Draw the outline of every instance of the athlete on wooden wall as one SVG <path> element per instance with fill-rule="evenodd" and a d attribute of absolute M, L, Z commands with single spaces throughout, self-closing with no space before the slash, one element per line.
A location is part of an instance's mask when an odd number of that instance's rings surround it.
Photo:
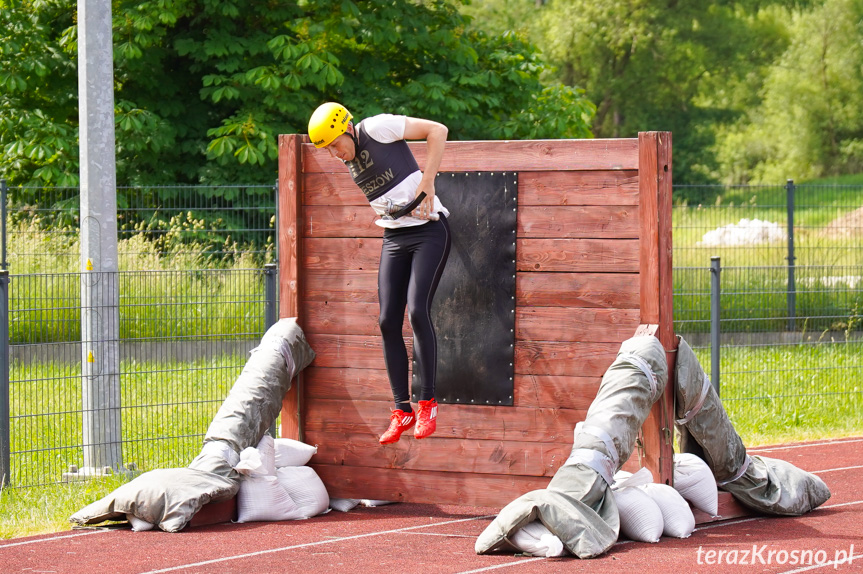
<path fill-rule="evenodd" d="M 325 148 L 348 167 L 352 177 L 379 216 L 376 224 L 384 228 L 383 244 L 378 279 L 380 311 L 379 324 L 383 340 L 385 364 L 395 403 L 389 427 L 380 438 L 380 444 L 396 443 L 404 432 L 415 426 L 414 435 L 419 440 L 435 432 L 438 406 L 434 398 L 437 356 L 437 341 L 431 318 L 432 301 L 450 251 L 449 212 L 436 196 L 434 183 L 444 150 L 448 132 L 447 127 L 434 121 L 398 115 L 383 114 L 367 118 L 354 126 L 350 112 L 342 104 L 327 102 L 318 107 L 310 118 L 308 133 L 316 148 Z M 407 306 L 413 335 L 413 351 L 421 386 L 417 414 L 411 408 L 408 357 L 402 333 L 403 318 Z M 421 171 L 405 140 L 426 140 L 427 156 L 425 169 Z"/>

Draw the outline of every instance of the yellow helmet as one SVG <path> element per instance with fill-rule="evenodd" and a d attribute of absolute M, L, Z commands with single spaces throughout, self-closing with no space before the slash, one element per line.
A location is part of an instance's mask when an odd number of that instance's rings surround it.
<path fill-rule="evenodd" d="M 321 148 L 325 147 L 334 141 L 337 137 L 346 132 L 348 124 L 353 117 L 347 109 L 339 103 L 332 102 L 328 102 L 319 106 L 314 112 L 309 120 L 308 131 L 309 136 L 312 142 L 317 148 Z"/>

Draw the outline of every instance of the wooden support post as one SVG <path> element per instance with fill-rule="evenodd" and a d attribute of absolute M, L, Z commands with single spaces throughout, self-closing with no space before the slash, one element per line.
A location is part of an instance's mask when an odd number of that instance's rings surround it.
<path fill-rule="evenodd" d="M 281 224 L 278 231 L 279 251 L 279 318 L 296 317 L 299 325 L 303 326 L 300 310 L 300 297 L 302 233 L 303 218 L 302 209 L 302 148 L 303 136 L 295 134 L 279 136 L 279 190 L 278 207 Z M 302 374 L 300 374 L 283 400 L 280 437 L 302 440 L 302 392 L 301 388 Z"/>
<path fill-rule="evenodd" d="M 649 467 L 658 481 L 670 485 L 673 479 L 674 370 L 677 342 L 673 326 L 672 243 L 671 232 L 672 183 L 671 132 L 644 132 L 639 134 L 639 203 L 641 227 L 640 243 L 641 323 L 658 325 L 656 333 L 667 353 L 669 375 L 665 391 L 652 409 L 644 427 L 645 466 Z"/>

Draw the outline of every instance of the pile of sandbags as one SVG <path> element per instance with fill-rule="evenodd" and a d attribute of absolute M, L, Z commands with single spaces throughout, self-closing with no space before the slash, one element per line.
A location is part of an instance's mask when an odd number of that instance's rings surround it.
<path fill-rule="evenodd" d="M 240 460 L 234 468 L 243 476 L 237 496 L 237 522 L 296 520 L 305 519 L 327 512 L 329 508 L 329 497 L 325 486 L 315 471 L 306 465 L 317 450 L 314 446 L 290 439 L 277 439 L 266 434 L 256 447 L 250 447 L 240 452 Z"/>

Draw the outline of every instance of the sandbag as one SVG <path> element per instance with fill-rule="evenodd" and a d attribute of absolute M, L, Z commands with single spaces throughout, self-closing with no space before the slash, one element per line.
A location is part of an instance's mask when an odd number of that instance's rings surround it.
<path fill-rule="evenodd" d="M 276 475 L 280 484 L 295 502 L 303 518 L 309 518 L 328 511 L 330 504 L 329 495 L 323 482 L 312 468 L 307 466 L 290 466 L 276 469 Z"/>
<path fill-rule="evenodd" d="M 566 551 L 560 539 L 552 533 L 539 521 L 535 521 L 529 523 L 514 533 L 510 538 L 511 544 L 523 552 L 536 556 L 547 557 L 556 557 L 565 555 Z"/>
<path fill-rule="evenodd" d="M 675 372 L 676 414 L 676 425 L 687 441 L 694 441 L 701 452 L 693 453 L 703 458 L 711 470 L 717 483 L 727 481 L 737 477 L 739 472 L 745 463 L 746 451 L 742 441 L 730 421 L 725 410 L 708 377 L 688 343 L 684 339 L 679 338 Z"/>
<path fill-rule="evenodd" d="M 618 510 L 610 487 L 614 480 L 613 475 L 632 453 L 639 430 L 648 416 L 651 407 L 665 388 L 668 373 L 665 352 L 659 340 L 651 336 L 639 336 L 624 341 L 614 361 L 604 375 L 596 397 L 589 408 L 586 419 L 576 427 L 572 452 L 567 460 L 554 475 L 547 488 L 529 492 L 506 505 L 476 541 L 475 549 L 478 554 L 515 549 L 509 539 L 512 534 L 537 519 L 562 541 L 568 551 L 581 558 L 594 557 L 607 551 L 617 539 L 620 529 Z"/>
<path fill-rule="evenodd" d="M 144 473 L 116 489 L 110 494 L 88 505 L 71 516 L 70 521 L 78 525 L 96 524 L 109 520 L 122 520 L 131 515 L 146 523 L 152 524 L 167 532 L 176 532 L 182 529 L 201 508 L 205 503 L 229 500 L 238 492 L 239 482 L 211 473 L 188 468 L 154 470 Z"/>
<path fill-rule="evenodd" d="M 314 359 L 315 353 L 309 346 L 302 331 L 296 323 L 296 318 L 286 318 L 280 320 L 267 330 L 259 345 L 252 352 L 240 375 L 208 428 L 204 442 L 219 440 L 230 444 L 237 453 L 250 446 L 256 446 L 278 416 L 282 405 L 282 399 L 290 388 L 292 379 Z"/>
<path fill-rule="evenodd" d="M 148 524 L 157 525 L 163 530 L 174 533 L 185 527 L 204 504 L 230 499 L 239 492 L 241 474 L 234 468 L 238 461 L 240 452 L 259 443 L 280 412 L 282 399 L 294 377 L 313 360 L 315 355 L 294 318 L 280 320 L 267 331 L 249 359 L 208 429 L 201 452 L 187 468 L 153 470 L 139 476 L 98 501 L 92 503 L 71 516 L 70 521 L 77 524 L 96 524 L 109 520 L 127 519 L 134 523 L 136 529 L 146 529 Z"/>
<path fill-rule="evenodd" d="M 647 494 L 659 507 L 663 520 L 663 535 L 678 538 L 688 538 L 695 529 L 695 519 L 692 511 L 686 500 L 671 486 L 659 483 L 651 483 L 638 487 L 644 490 Z"/>
<path fill-rule="evenodd" d="M 657 543 L 663 534 L 664 524 L 662 512 L 654 500 L 644 491 L 637 487 L 626 487 L 613 490 L 620 517 L 620 531 L 631 540 L 652 543 Z"/>
<path fill-rule="evenodd" d="M 717 395 L 689 345 L 680 337 L 676 364 L 677 424 L 684 429 L 687 438 L 696 442 L 719 487 L 729 492 L 742 504 L 754 510 L 768 514 L 795 516 L 808 512 L 826 502 L 831 494 L 822 479 L 787 462 L 763 457 L 749 457 L 739 436 L 734 429 Z"/>
<path fill-rule="evenodd" d="M 280 483 L 276 475 L 258 475 L 245 477 L 241 482 L 237 496 L 237 522 L 273 521 L 294 520 L 307 518 Z"/>
<path fill-rule="evenodd" d="M 334 510 L 342 512 L 347 512 L 360 504 L 360 499 L 329 498 L 329 507 Z"/>
<path fill-rule="evenodd" d="M 754 510 L 767 514 L 783 516 L 797 516 L 811 511 L 826 502 L 831 496 L 829 489 L 820 477 L 803 470 L 786 461 L 759 456 L 752 456 L 749 464 L 743 475 L 735 481 L 724 484 L 721 488 L 729 492 L 744 505 Z"/>
<path fill-rule="evenodd" d="M 653 476 L 649 469 L 641 468 L 635 474 L 619 471 L 615 475 L 615 483 L 612 487 L 619 513 L 620 521 L 620 531 L 631 540 L 652 543 L 658 542 L 664 531 L 664 519 L 658 504 L 641 488 L 653 482 Z"/>
<path fill-rule="evenodd" d="M 716 516 L 718 512 L 718 491 L 713 473 L 705 461 L 692 453 L 675 453 L 673 460 L 673 487 L 680 495 L 694 507 L 712 516 Z"/>
<path fill-rule="evenodd" d="M 300 466 L 305 466 L 310 460 L 313 455 L 317 453 L 317 446 L 309 445 L 299 441 L 287 438 L 276 438 L 274 442 L 275 456 L 275 467 Z"/>

